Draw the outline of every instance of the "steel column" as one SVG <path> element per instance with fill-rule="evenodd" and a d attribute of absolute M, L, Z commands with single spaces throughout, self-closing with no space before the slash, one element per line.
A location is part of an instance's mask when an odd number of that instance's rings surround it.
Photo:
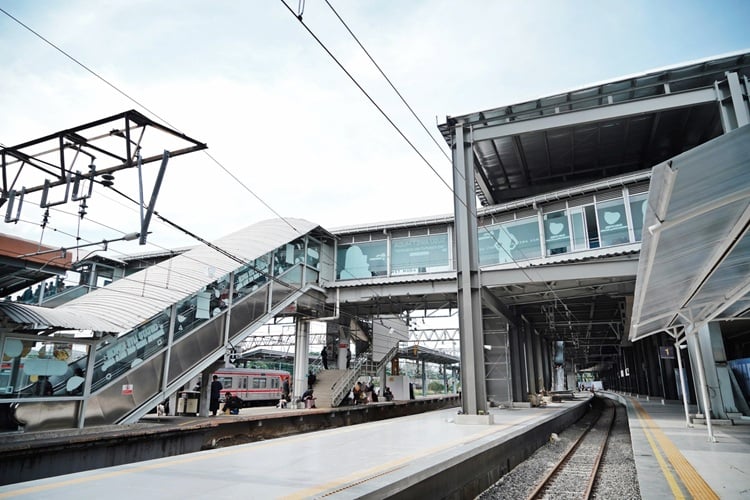
<path fill-rule="evenodd" d="M 295 319 L 295 335 L 294 358 L 294 381 L 292 391 L 295 401 L 302 396 L 307 387 L 309 340 L 310 322 L 302 319 L 298 315 Z"/>
<path fill-rule="evenodd" d="M 465 415 L 487 414 L 487 404 L 484 367 L 483 334 L 481 315 L 481 304 L 476 211 L 475 182 L 472 147 L 465 136 L 468 131 L 462 124 L 458 124 L 454 131 L 453 158 L 453 179 L 455 226 L 456 233 L 458 301 L 460 340 L 462 392 L 462 410 Z"/>

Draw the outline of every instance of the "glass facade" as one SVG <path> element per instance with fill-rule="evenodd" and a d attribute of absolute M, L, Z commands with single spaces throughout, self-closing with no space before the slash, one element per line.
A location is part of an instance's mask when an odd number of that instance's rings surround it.
<path fill-rule="evenodd" d="M 387 240 L 366 242 L 347 245 L 339 245 L 337 249 L 337 279 L 345 280 L 352 279 L 367 278 L 377 276 L 385 276 L 387 273 Z"/>
<path fill-rule="evenodd" d="M 71 337 L 61 336 L 33 339 L 29 336 L 22 337 L 9 335 L 2 342 L 2 363 L 0 367 L 0 396 L 8 398 L 46 397 L 79 397 L 83 395 L 86 364 L 88 357 L 89 346 Z"/>
<path fill-rule="evenodd" d="M 633 231 L 635 240 L 640 242 L 642 239 L 642 234 L 647 205 L 647 194 L 637 194 L 639 195 L 630 196 L 629 200 Z"/>
<path fill-rule="evenodd" d="M 597 204 L 597 217 L 599 228 L 601 242 L 601 246 L 609 246 L 626 243 L 630 242 L 627 220 L 623 199 L 616 199 Z"/>
<path fill-rule="evenodd" d="M 480 266 L 497 265 L 641 241 L 647 192 L 628 196 L 611 191 L 598 200 L 593 196 L 584 204 L 505 222 L 484 225 L 478 228 L 478 249 Z M 423 235 L 429 231 L 423 227 L 418 229 L 399 229 L 392 231 L 390 240 L 366 241 L 356 243 L 356 238 L 371 239 L 367 234 L 355 235 L 349 242 L 337 245 L 337 279 L 341 280 L 435 272 L 454 269 L 450 233 Z M 420 230 L 421 235 L 413 235 Z M 429 233 L 436 233 L 430 228 Z"/>
<path fill-rule="evenodd" d="M 544 223 L 546 252 L 547 256 L 570 252 L 571 250 L 571 235 L 567 215 L 565 211 L 559 211 L 550 213 L 544 215 Z"/>
<path fill-rule="evenodd" d="M 540 257 L 541 253 L 539 228 L 538 219 L 534 217 L 522 219 L 496 225 L 486 226 L 478 230 L 479 265 L 493 265 Z"/>
<path fill-rule="evenodd" d="M 393 239 L 391 246 L 391 274 L 410 274 L 450 270 L 449 247 L 449 241 L 447 233 L 434 235 Z"/>

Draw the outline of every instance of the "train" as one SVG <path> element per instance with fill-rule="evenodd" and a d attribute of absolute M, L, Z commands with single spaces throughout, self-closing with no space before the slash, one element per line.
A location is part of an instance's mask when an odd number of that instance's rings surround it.
<path fill-rule="evenodd" d="M 223 387 L 220 400 L 225 402 L 226 394 L 230 392 L 244 401 L 244 407 L 277 404 L 282 395 L 284 381 L 288 382 L 291 387 L 291 375 L 288 371 L 253 368 L 231 367 L 226 367 L 218 370 L 212 374 L 217 376 Z"/>

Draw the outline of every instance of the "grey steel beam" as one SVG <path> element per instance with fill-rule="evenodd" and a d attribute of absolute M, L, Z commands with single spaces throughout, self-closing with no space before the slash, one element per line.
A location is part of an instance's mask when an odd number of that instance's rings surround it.
<path fill-rule="evenodd" d="M 479 161 L 474 154 L 474 163 L 476 168 L 475 171 L 479 174 L 477 180 L 476 178 L 477 185 L 481 194 L 488 203 L 493 205 L 497 203 L 492 195 L 492 190 L 490 186 L 490 182 L 481 166 Z"/>
<path fill-rule="evenodd" d="M 458 293 L 461 363 L 462 397 L 462 410 L 465 415 L 487 414 L 487 403 L 484 368 L 483 329 L 481 314 L 481 296 L 479 279 L 477 222 L 476 213 L 475 180 L 473 161 L 473 147 L 465 136 L 468 131 L 463 124 L 457 124 L 454 130 L 453 151 L 453 178 L 457 274 Z"/>
<path fill-rule="evenodd" d="M 370 285 L 364 280 L 356 286 L 346 287 L 338 287 L 340 303 L 355 302 L 366 302 L 379 299 L 389 299 L 393 297 L 410 297 L 416 301 L 424 296 L 455 295 L 456 291 L 455 276 L 449 280 L 443 279 L 432 281 L 427 281 L 428 275 L 423 275 L 424 281 L 404 282 L 388 284 Z"/>
<path fill-rule="evenodd" d="M 600 107 L 549 115 L 540 118 L 510 122 L 481 128 L 474 128 L 472 138 L 476 141 L 490 140 L 495 138 L 577 125 L 663 111 L 673 109 L 693 106 L 717 101 L 716 90 L 712 87 L 670 94 L 656 97 Z"/>
<path fill-rule="evenodd" d="M 726 74 L 735 118 L 737 127 L 741 127 L 750 123 L 750 111 L 748 111 L 748 105 L 747 101 L 744 97 L 745 93 L 742 88 L 737 72 L 727 72 Z"/>
<path fill-rule="evenodd" d="M 535 266 L 532 272 L 525 269 L 508 269 L 488 271 L 484 270 L 482 274 L 482 285 L 486 287 L 492 287 L 518 283 L 542 282 L 547 281 L 561 281 L 573 279 L 584 279 L 629 276 L 637 275 L 638 256 L 636 255 L 625 260 L 602 262 L 593 262 L 577 264 L 569 263 L 561 265 L 549 265 Z"/>
<path fill-rule="evenodd" d="M 516 320 L 515 316 L 509 308 L 498 298 L 493 294 L 491 290 L 483 286 L 482 289 L 482 300 L 485 306 L 491 310 L 496 314 L 503 316 L 509 323 L 515 326 L 516 324 Z"/>

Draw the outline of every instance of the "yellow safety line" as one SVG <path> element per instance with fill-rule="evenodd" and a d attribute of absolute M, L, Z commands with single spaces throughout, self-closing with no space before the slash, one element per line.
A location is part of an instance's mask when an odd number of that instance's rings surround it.
<path fill-rule="evenodd" d="M 636 409 L 636 416 L 640 423 L 644 433 L 656 459 L 675 498 L 681 500 L 685 498 L 684 494 L 675 479 L 656 444 L 651 432 L 648 427 L 647 423 L 641 415 L 637 407 Z"/>
<path fill-rule="evenodd" d="M 704 499 L 719 499 L 719 497 L 702 477 L 684 456 L 677 447 L 664 433 L 639 402 L 631 399 L 641 419 L 648 423 L 649 428 L 674 469 L 693 498 Z"/>
<path fill-rule="evenodd" d="M 507 423 L 491 425 L 489 429 L 477 434 L 460 438 L 424 451 L 386 462 L 366 470 L 359 470 L 347 476 L 341 477 L 323 484 L 317 485 L 280 498 L 286 500 L 296 500 L 324 494 L 332 490 L 341 489 L 361 483 L 363 477 L 377 477 L 401 468 L 404 464 L 445 450 L 454 447 L 475 441 L 509 427 L 517 425 L 536 417 L 536 415 L 532 415 Z"/>

